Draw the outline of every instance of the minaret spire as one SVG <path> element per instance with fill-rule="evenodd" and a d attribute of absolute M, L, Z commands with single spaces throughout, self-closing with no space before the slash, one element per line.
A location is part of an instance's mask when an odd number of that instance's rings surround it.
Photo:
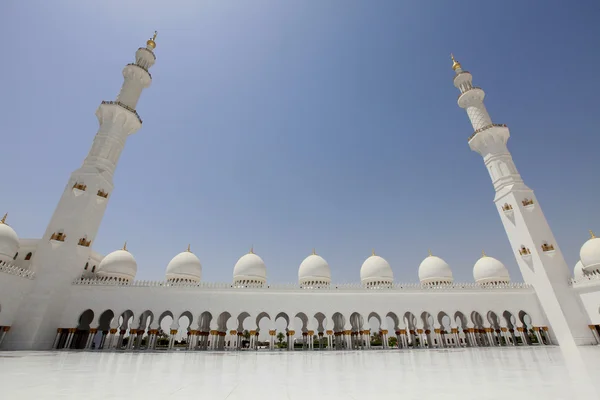
<path fill-rule="evenodd" d="M 458 105 L 466 110 L 474 131 L 468 140 L 469 147 L 481 155 L 491 178 L 496 193 L 494 201 L 500 216 L 525 282 L 533 286 L 551 326 L 554 337 L 561 345 L 588 344 L 594 343 L 594 339 L 588 327 L 588 316 L 581 307 L 577 294 L 569 285 L 571 271 L 567 265 L 533 191 L 525 185 L 515 165 L 507 146 L 510 135 L 507 125 L 493 124 L 483 102 L 485 94 L 481 88 L 472 86 L 472 76 L 451 56 L 455 73 L 454 86 L 459 89 Z"/>

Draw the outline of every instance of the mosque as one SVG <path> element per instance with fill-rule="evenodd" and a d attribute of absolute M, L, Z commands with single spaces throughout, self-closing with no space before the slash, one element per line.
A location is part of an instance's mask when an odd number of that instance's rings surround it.
<path fill-rule="evenodd" d="M 380 338 L 382 347 L 417 348 L 549 345 L 571 346 L 600 344 L 600 239 L 593 236 L 580 249 L 580 260 L 571 273 L 533 191 L 523 181 L 508 150 L 509 129 L 506 125 L 493 123 L 483 103 L 485 92 L 472 84 L 472 75 L 453 58 L 454 86 L 459 90 L 458 105 L 466 111 L 474 130 L 468 139 L 469 147 L 481 155 L 496 191 L 494 201 L 525 283 L 511 283 L 506 267 L 497 259 L 483 254 L 473 267 L 474 282 L 455 284 L 451 268 L 443 259 L 430 253 L 418 267 L 419 283 L 396 283 L 389 263 L 374 252 L 361 264 L 359 284 L 334 284 L 327 261 L 313 251 L 299 265 L 297 285 L 268 283 L 266 264 L 252 249 L 234 265 L 232 283 L 203 283 L 201 261 L 189 248 L 173 258 L 167 266 L 164 281 L 136 281 L 137 262 L 126 246 L 105 256 L 91 250 L 113 189 L 113 175 L 127 138 L 143 126 L 135 107 L 141 94 L 152 82 L 150 69 L 155 62 L 156 35 L 135 52 L 135 60 L 123 69 L 124 83 L 115 101 L 102 101 L 96 112 L 100 127 L 82 165 L 72 173 L 46 230 L 41 239 L 20 239 L 6 215 L 0 222 L 0 349 L 93 349 L 97 351 L 174 349 L 176 337 L 185 337 L 177 349 L 198 350 L 257 349 L 260 334 L 272 350 L 280 333 L 288 339 L 278 341 L 289 349 L 370 349 L 373 336 Z M 276 331 L 276 321 L 285 323 L 285 330 Z M 371 320 L 376 319 L 379 330 L 371 329 Z M 165 318 L 173 322 L 163 330 Z"/>

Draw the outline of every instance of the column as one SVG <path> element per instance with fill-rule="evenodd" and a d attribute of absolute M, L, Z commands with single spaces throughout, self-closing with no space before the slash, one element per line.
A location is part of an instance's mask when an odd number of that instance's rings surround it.
<path fill-rule="evenodd" d="M 592 333 L 598 344 L 600 344 L 600 335 L 599 335 L 597 330 L 595 326 L 596 325 L 588 325 L 589 329 L 593 332 Z"/>
<path fill-rule="evenodd" d="M 540 333 L 540 328 L 538 327 L 533 327 L 534 333 L 538 341 L 539 346 L 540 345 L 544 345 L 544 343 L 542 337 Z"/>
<path fill-rule="evenodd" d="M 175 329 L 171 329 L 170 332 L 169 339 L 168 350 L 170 350 L 173 348 L 175 339 L 175 335 L 176 335 L 178 331 Z"/>
<path fill-rule="evenodd" d="M 7 333 L 10 329 L 10 326 L 4 326 L 0 332 L 0 347 Z M 56 343 L 56 340 L 55 341 Z"/>
<path fill-rule="evenodd" d="M 85 347 L 86 350 L 90 350 L 96 334 L 97 333 L 97 329 L 95 328 L 90 328 L 88 336 Z"/>
<path fill-rule="evenodd" d="M 57 330 L 57 334 L 53 343 L 52 349 L 57 349 L 57 347 L 59 343 L 63 329 L 62 328 L 58 328 Z M 1 345 L 1 341 L 0 343 Z"/>

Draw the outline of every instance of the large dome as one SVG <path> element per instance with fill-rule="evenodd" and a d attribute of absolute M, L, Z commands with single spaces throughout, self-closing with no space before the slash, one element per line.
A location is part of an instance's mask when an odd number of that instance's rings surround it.
<path fill-rule="evenodd" d="M 304 259 L 299 268 L 298 275 L 300 285 L 305 286 L 320 286 L 329 285 L 331 281 L 331 275 L 328 263 L 321 257 L 316 254 L 313 249 L 313 253 Z"/>
<path fill-rule="evenodd" d="M 508 271 L 502 262 L 492 257 L 486 256 L 484 252 L 481 257 L 475 264 L 473 270 L 473 274 L 475 282 L 481 285 L 488 285 L 505 284 L 510 282 Z"/>
<path fill-rule="evenodd" d="M 581 263 L 581 260 L 577 262 L 574 268 L 574 277 L 575 279 L 579 279 L 585 276 L 585 275 L 582 262 Z"/>
<path fill-rule="evenodd" d="M 266 266 L 262 258 L 254 253 L 252 248 L 249 253 L 241 257 L 234 266 L 233 277 L 234 284 L 241 285 L 247 284 L 251 285 L 262 284 L 266 283 Z"/>
<path fill-rule="evenodd" d="M 5 262 L 12 263 L 14 257 L 18 251 L 19 247 L 19 240 L 18 236 L 14 230 L 6 223 L 7 214 L 0 220 L 0 260 Z"/>
<path fill-rule="evenodd" d="M 594 271 L 600 271 L 600 239 L 595 236 L 590 230 L 591 238 L 584 243 L 580 250 L 580 259 L 583 265 L 584 271 L 590 273 Z"/>
<path fill-rule="evenodd" d="M 198 282 L 201 280 L 202 266 L 198 257 L 191 252 L 189 245 L 187 250 L 175 256 L 169 263 L 166 270 L 166 277 L 167 281 L 184 282 Z"/>
<path fill-rule="evenodd" d="M 97 275 L 102 278 L 107 278 L 126 281 L 132 281 L 135 277 L 137 270 L 137 262 L 131 253 L 127 250 L 125 245 L 122 250 L 118 250 L 111 253 L 104 257 L 100 263 L 97 270 Z"/>
<path fill-rule="evenodd" d="M 428 257 L 423 260 L 419 267 L 418 274 L 421 284 L 429 285 L 448 284 L 453 283 L 453 276 L 449 265 L 442 259 L 436 256 L 434 256 L 430 253 Z"/>
<path fill-rule="evenodd" d="M 360 272 L 360 276 L 362 284 L 368 286 L 372 286 L 391 285 L 393 282 L 393 272 L 388 262 L 383 258 L 376 255 L 374 251 L 369 258 L 368 257 L 362 265 Z"/>

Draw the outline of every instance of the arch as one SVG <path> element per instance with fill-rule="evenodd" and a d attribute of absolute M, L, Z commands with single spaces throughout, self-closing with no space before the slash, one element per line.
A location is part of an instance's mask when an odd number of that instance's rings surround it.
<path fill-rule="evenodd" d="M 18 252 L 14 255 L 13 260 L 16 260 L 18 256 L 19 253 Z"/>
<path fill-rule="evenodd" d="M 96 267 L 96 266 L 95 264 L 92 268 L 91 272 L 94 273 L 95 273 Z"/>
<path fill-rule="evenodd" d="M 27 253 L 27 254 L 24 259 L 26 261 L 31 260 L 32 256 L 32 252 L 31 252 Z"/>
<path fill-rule="evenodd" d="M 217 330 L 221 332 L 226 332 L 229 319 L 232 317 L 230 313 L 226 311 L 220 314 L 217 318 Z"/>
<path fill-rule="evenodd" d="M 258 314 L 256 318 L 256 326 L 259 327 L 261 320 L 265 318 L 271 321 L 271 318 L 267 312 L 262 312 Z"/>
<path fill-rule="evenodd" d="M 442 330 L 446 331 L 450 331 L 450 330 L 452 326 L 452 320 L 449 316 L 445 311 L 440 311 L 437 316 L 437 319 L 440 326 Z"/>
<path fill-rule="evenodd" d="M 80 314 L 78 321 L 77 329 L 80 330 L 88 330 L 90 329 L 90 325 L 94 319 L 94 312 L 90 309 L 86 310 Z"/>
<path fill-rule="evenodd" d="M 379 314 L 375 312 L 371 312 L 371 314 L 370 312 L 367 318 L 367 321 L 369 321 L 373 318 L 375 318 L 381 327 L 382 323 L 382 319 L 379 315 Z"/>
<path fill-rule="evenodd" d="M 471 321 L 476 328 L 481 329 L 484 327 L 484 321 L 480 313 L 476 311 L 473 311 L 471 314 Z"/>
<path fill-rule="evenodd" d="M 430 313 L 426 311 L 425 311 L 421 313 L 420 319 L 423 324 L 424 329 L 429 329 L 433 328 L 434 324 L 434 319 Z"/>
<path fill-rule="evenodd" d="M 210 330 L 210 325 L 213 317 L 211 313 L 207 311 L 204 311 L 204 312 L 200 314 L 198 321 L 198 327 L 200 331 L 205 332 L 209 332 Z"/>
<path fill-rule="evenodd" d="M 99 316 L 97 324 L 98 326 L 98 330 L 101 331 L 107 331 L 111 328 L 110 325 L 115 315 L 113 311 L 109 309 L 107 309 Z"/>
<path fill-rule="evenodd" d="M 316 327 L 317 332 L 322 334 L 325 332 L 327 324 L 327 319 L 325 315 L 321 312 L 317 312 L 313 317 L 317 322 Z"/>
<path fill-rule="evenodd" d="M 277 323 L 277 322 L 281 317 L 285 322 L 285 328 L 283 328 L 287 331 L 290 324 L 290 319 L 286 312 L 281 312 L 276 315 L 274 322 Z"/>
<path fill-rule="evenodd" d="M 340 312 L 336 312 L 332 315 L 333 329 L 335 332 L 339 332 L 343 331 L 345 326 L 345 322 L 346 322 L 344 317 Z"/>
<path fill-rule="evenodd" d="M 188 329 L 191 328 L 192 324 L 194 320 L 192 313 L 189 311 L 185 311 L 181 313 L 178 319 L 179 320 L 181 320 L 181 318 L 185 317 L 189 320 Z"/>
<path fill-rule="evenodd" d="M 350 316 L 349 320 L 351 327 L 352 331 L 356 332 L 362 330 L 362 328 L 364 324 L 364 319 L 361 314 L 357 312 L 353 312 Z"/>
<path fill-rule="evenodd" d="M 390 319 L 392 322 L 393 323 L 391 327 L 390 325 L 390 329 L 392 329 L 392 327 L 394 331 L 398 331 L 396 330 L 400 329 L 400 319 L 396 313 L 394 312 L 388 312 L 386 315 L 386 319 Z"/>
<path fill-rule="evenodd" d="M 500 329 L 500 320 L 497 315 L 494 311 L 488 311 L 487 315 L 486 316 L 489 323 L 491 327 L 495 330 Z"/>

